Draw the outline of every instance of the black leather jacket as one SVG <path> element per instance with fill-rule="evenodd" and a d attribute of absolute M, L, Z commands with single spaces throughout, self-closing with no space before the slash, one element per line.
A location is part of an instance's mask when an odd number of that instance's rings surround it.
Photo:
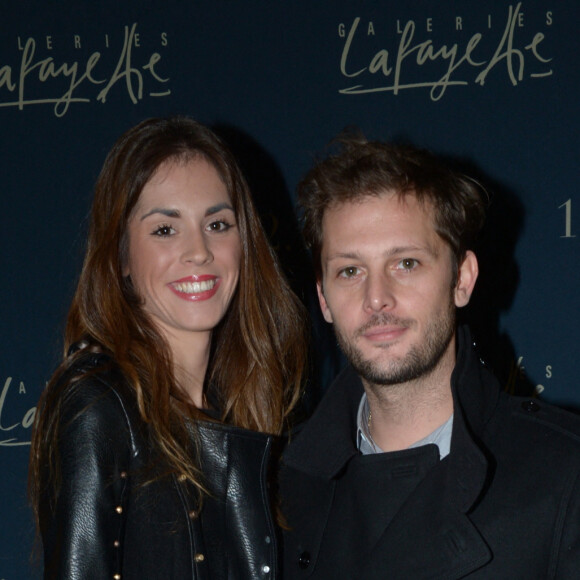
<path fill-rule="evenodd" d="M 212 495 L 204 497 L 202 509 L 198 510 L 196 496 L 189 484 L 169 475 L 142 486 L 151 473 L 152 447 L 147 426 L 140 418 L 134 393 L 114 367 L 103 370 L 104 356 L 86 353 L 71 372 L 84 372 L 84 376 L 63 391 L 63 410 L 59 419 L 60 436 L 58 450 L 61 482 L 56 503 L 47 496 L 40 506 L 40 520 L 45 562 L 44 579 L 88 580 L 219 579 L 276 578 L 277 560 L 275 530 L 271 514 L 266 480 L 272 436 L 210 422 L 196 423 L 204 480 Z M 99 367 L 95 373 L 85 371 Z"/>

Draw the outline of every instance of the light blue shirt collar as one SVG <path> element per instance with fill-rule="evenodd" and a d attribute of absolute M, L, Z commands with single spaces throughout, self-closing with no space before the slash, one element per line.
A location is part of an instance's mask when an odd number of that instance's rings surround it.
<path fill-rule="evenodd" d="M 360 452 L 364 455 L 383 452 L 381 448 L 377 446 L 372 437 L 368 428 L 368 420 L 370 411 L 366 394 L 367 393 L 363 393 L 359 406 L 357 416 L 357 445 Z M 428 444 L 435 444 L 439 447 L 440 460 L 449 454 L 450 450 L 451 439 L 453 420 L 453 413 L 448 420 L 424 438 L 414 443 L 408 447 L 409 449 L 419 447 Z"/>

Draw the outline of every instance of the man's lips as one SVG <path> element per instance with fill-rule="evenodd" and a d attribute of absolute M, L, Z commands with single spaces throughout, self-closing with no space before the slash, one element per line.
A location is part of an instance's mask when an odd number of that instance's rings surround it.
<path fill-rule="evenodd" d="M 190 301 L 194 301 L 205 300 L 212 297 L 216 293 L 221 281 L 219 277 L 207 275 L 201 276 L 191 276 L 169 283 L 168 286 L 176 295 L 183 299 Z"/>
<path fill-rule="evenodd" d="M 408 329 L 403 326 L 375 326 L 366 329 L 361 333 L 361 336 L 370 341 L 375 342 L 388 342 L 396 340 L 402 336 Z"/>

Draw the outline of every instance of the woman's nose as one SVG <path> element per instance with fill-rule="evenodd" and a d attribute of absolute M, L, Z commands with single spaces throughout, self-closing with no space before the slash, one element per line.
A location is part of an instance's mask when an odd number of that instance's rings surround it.
<path fill-rule="evenodd" d="M 191 233 L 185 242 L 185 246 L 183 250 L 182 259 L 185 262 L 190 262 L 200 266 L 213 260 L 213 255 L 209 246 L 208 241 L 201 231 Z"/>

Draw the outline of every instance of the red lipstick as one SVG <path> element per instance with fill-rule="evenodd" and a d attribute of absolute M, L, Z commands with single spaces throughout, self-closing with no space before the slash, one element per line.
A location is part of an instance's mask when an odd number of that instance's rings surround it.
<path fill-rule="evenodd" d="M 209 275 L 196 276 L 192 275 L 169 283 L 168 286 L 178 297 L 187 301 L 199 301 L 206 300 L 215 295 L 219 287 L 221 279 L 215 276 Z"/>

